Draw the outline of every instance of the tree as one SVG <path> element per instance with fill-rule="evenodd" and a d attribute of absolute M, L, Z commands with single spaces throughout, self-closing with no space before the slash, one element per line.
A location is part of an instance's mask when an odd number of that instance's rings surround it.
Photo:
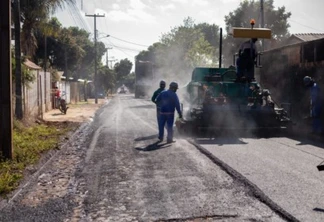
<path fill-rule="evenodd" d="M 120 61 L 114 65 L 114 69 L 116 73 L 117 77 L 117 81 L 120 83 L 123 79 L 124 80 L 127 75 L 129 75 L 133 65 L 131 61 L 126 58 L 121 60 Z"/>
<path fill-rule="evenodd" d="M 37 44 L 37 48 L 34 55 L 32 56 L 34 62 L 43 67 L 45 67 L 45 61 L 47 62 L 46 67 L 52 66 L 53 61 L 48 58 L 53 58 L 53 54 L 56 48 L 53 46 L 57 46 L 58 38 L 60 35 L 62 29 L 62 25 L 58 20 L 57 18 L 53 17 L 51 20 L 46 23 L 43 24 L 42 27 L 38 27 L 35 31 L 35 36 Z"/>
<path fill-rule="evenodd" d="M 124 81 L 125 86 L 131 91 L 134 91 L 135 81 L 135 74 L 136 73 L 132 72 L 128 75 L 127 75 Z"/>
<path fill-rule="evenodd" d="M 285 40 L 290 35 L 288 30 L 290 26 L 287 20 L 291 17 L 291 13 L 286 11 L 285 7 L 283 6 L 276 9 L 273 5 L 274 0 L 268 0 L 264 2 L 265 28 L 271 29 L 273 39 L 279 44 Z M 252 0 L 252 1 L 245 0 L 240 3 L 237 9 L 236 9 L 225 16 L 226 30 L 229 34 L 232 27 L 244 27 L 248 28 L 251 27 L 250 22 L 251 18 L 256 19 L 255 27 L 260 27 L 261 19 L 258 19 L 260 14 L 260 2 Z M 226 61 L 228 65 L 232 62 L 232 57 L 235 53 L 239 47 L 242 42 L 242 39 L 234 39 L 230 36 L 227 36 L 224 41 L 225 54 Z M 265 45 L 266 49 L 267 48 L 271 47 Z"/>
<path fill-rule="evenodd" d="M 148 56 L 155 66 L 154 73 L 162 78 L 175 80 L 181 82 L 186 82 L 190 77 L 193 68 L 197 66 L 209 66 L 216 65 L 217 59 L 216 55 L 217 49 L 213 46 L 218 44 L 218 26 L 214 25 L 209 25 L 205 23 L 195 24 L 194 20 L 190 17 L 184 19 L 183 24 L 179 26 L 172 28 L 170 32 L 162 35 L 160 42 L 152 45 L 147 52 L 142 52 L 136 57 L 139 59 L 144 56 Z"/>
<path fill-rule="evenodd" d="M 76 79 L 80 78 L 89 80 L 93 78 L 94 57 L 95 53 L 94 43 L 89 39 L 90 33 L 84 30 L 77 27 L 62 28 L 60 25 L 56 24 L 56 18 L 54 18 L 50 21 L 51 25 L 54 22 L 55 26 L 60 27 L 54 34 L 48 35 L 46 36 L 47 42 L 46 46 L 47 48 L 47 60 L 50 64 L 51 68 L 55 70 L 66 70 L 69 76 Z M 39 63 L 43 63 L 45 55 L 44 53 L 45 51 L 44 34 L 40 28 L 36 33 L 36 39 L 39 44 L 34 57 L 34 60 Z M 97 52 L 99 56 L 104 55 L 105 51 L 105 46 L 102 42 L 98 42 L 97 47 Z"/>
<path fill-rule="evenodd" d="M 22 43 L 21 41 L 23 51 L 25 55 L 29 56 L 33 56 L 38 46 L 37 41 L 35 36 L 35 32 L 38 28 L 42 28 L 40 27 L 47 28 L 44 25 L 48 20 L 50 14 L 54 12 L 58 8 L 63 8 L 65 2 L 75 3 L 75 0 L 21 0 L 21 9 L 22 17 L 24 18 L 23 22 L 22 31 Z"/>
<path fill-rule="evenodd" d="M 210 49 L 213 62 L 213 64 L 216 64 L 219 60 L 218 61 L 219 51 L 219 38 L 220 40 L 219 26 L 214 24 L 202 23 L 200 23 L 194 26 L 197 28 L 204 34 L 204 37 L 208 43 L 209 43 L 212 48 Z"/>
<path fill-rule="evenodd" d="M 98 69 L 97 77 L 98 79 L 98 91 L 105 91 L 106 93 L 111 92 L 113 91 L 116 85 L 116 74 L 114 70 L 108 69 L 110 68 L 106 66 L 102 66 L 102 67 Z"/>
<path fill-rule="evenodd" d="M 14 9 L 13 12 L 14 19 L 15 37 L 15 49 L 16 69 L 15 78 L 16 96 L 15 116 L 19 119 L 23 119 L 22 104 L 22 86 L 21 63 L 21 45 L 25 55 L 33 55 L 37 47 L 37 43 L 34 34 L 36 27 L 41 23 L 47 20 L 49 14 L 59 7 L 62 7 L 64 2 L 67 1 L 74 2 L 74 0 L 13 0 Z M 24 18 L 23 22 L 22 35 L 20 28 L 21 22 L 20 20 L 22 16 Z"/>
<path fill-rule="evenodd" d="M 286 12 L 285 6 L 279 7 L 276 10 L 273 4 L 274 0 L 268 0 L 264 2 L 265 27 L 272 30 L 272 34 L 273 38 L 280 41 L 290 36 L 288 30 L 290 26 L 288 20 L 292 14 L 290 12 Z M 229 13 L 229 15 L 225 16 L 226 29 L 229 34 L 231 27 L 250 27 L 250 18 L 259 18 L 260 12 L 260 1 L 256 1 L 252 0 L 252 1 L 245 0 L 240 3 L 238 8 L 232 12 Z M 261 19 L 257 19 L 256 22 L 255 27 L 261 27 Z"/>

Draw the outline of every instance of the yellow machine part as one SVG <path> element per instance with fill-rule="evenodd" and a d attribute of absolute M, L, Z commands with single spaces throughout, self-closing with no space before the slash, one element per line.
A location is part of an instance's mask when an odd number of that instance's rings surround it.
<path fill-rule="evenodd" d="M 271 39 L 271 31 L 270 29 L 262 28 L 238 28 L 234 27 L 236 28 L 232 28 L 232 34 L 234 38 L 254 38 L 267 39 Z"/>

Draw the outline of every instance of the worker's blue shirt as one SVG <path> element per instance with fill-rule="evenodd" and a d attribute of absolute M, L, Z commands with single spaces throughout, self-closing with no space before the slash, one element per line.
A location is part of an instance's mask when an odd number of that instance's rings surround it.
<path fill-rule="evenodd" d="M 310 89 L 311 98 L 311 102 L 312 110 L 311 108 L 312 114 L 312 116 L 315 117 L 319 116 L 321 112 L 322 104 L 320 92 L 320 88 L 319 87 L 315 82 L 312 87 Z"/>
<path fill-rule="evenodd" d="M 153 95 L 151 99 L 151 101 L 155 103 L 158 109 L 161 107 L 160 105 L 156 100 L 156 99 L 160 93 L 164 91 L 164 89 L 162 88 L 160 88 L 156 90 Z"/>
<path fill-rule="evenodd" d="M 160 105 L 161 109 L 161 114 L 174 114 L 175 110 L 177 110 L 178 114 L 181 114 L 180 105 L 179 100 L 177 95 L 174 91 L 170 90 L 166 90 L 166 91 L 161 92 L 156 99 L 156 102 Z"/>
<path fill-rule="evenodd" d="M 311 100 L 313 105 L 318 104 L 320 104 L 320 89 L 316 83 L 315 82 L 311 88 L 310 87 L 311 96 Z"/>

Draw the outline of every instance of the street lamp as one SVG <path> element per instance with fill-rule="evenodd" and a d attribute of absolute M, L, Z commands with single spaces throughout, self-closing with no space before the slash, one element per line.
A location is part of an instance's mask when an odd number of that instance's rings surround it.
<path fill-rule="evenodd" d="M 109 63 L 108 56 L 108 50 L 110 49 L 114 49 L 111 47 L 104 48 L 106 49 L 106 64 L 109 69 L 109 66 L 108 61 Z M 107 35 L 101 37 L 96 40 L 98 40 L 109 37 L 111 36 L 109 34 L 105 34 Z"/>
<path fill-rule="evenodd" d="M 103 36 L 97 39 L 97 40 L 101 40 L 99 39 L 110 37 L 110 35 L 107 35 Z"/>

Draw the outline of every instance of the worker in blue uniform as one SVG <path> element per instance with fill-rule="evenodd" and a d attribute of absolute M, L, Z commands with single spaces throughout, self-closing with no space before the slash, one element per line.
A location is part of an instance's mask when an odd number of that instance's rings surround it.
<path fill-rule="evenodd" d="M 160 116 L 161 107 L 160 104 L 156 102 L 156 99 L 161 92 L 165 90 L 166 82 L 163 80 L 161 80 L 159 86 L 159 88 L 154 92 L 152 97 L 151 100 L 153 102 L 156 104 L 156 113 L 158 126 L 159 128 L 160 120 L 159 122 Z"/>
<path fill-rule="evenodd" d="M 174 118 L 175 110 L 177 110 L 180 119 L 181 117 L 182 119 L 182 112 L 181 112 L 179 100 L 177 95 L 176 92 L 178 88 L 178 84 L 175 82 L 171 82 L 169 86 L 169 89 L 160 93 L 156 99 L 156 102 L 161 106 L 159 130 L 159 140 L 163 142 L 165 123 L 167 126 L 167 143 L 171 143 L 176 141 L 173 141 L 173 130 Z"/>
<path fill-rule="evenodd" d="M 237 68 L 237 76 L 240 80 L 244 76 L 249 82 L 254 80 L 254 66 L 256 62 L 257 54 L 257 50 L 256 45 L 255 45 L 258 39 L 257 38 L 253 38 L 241 44 L 239 51 L 239 55 L 236 62 Z"/>
<path fill-rule="evenodd" d="M 320 115 L 321 117 L 322 107 L 322 100 L 321 93 L 320 89 L 318 85 L 311 77 L 307 76 L 305 76 L 303 80 L 306 87 L 310 88 L 310 116 L 312 119 L 312 133 L 319 134 L 321 134 L 323 131 L 321 120 Z"/>

